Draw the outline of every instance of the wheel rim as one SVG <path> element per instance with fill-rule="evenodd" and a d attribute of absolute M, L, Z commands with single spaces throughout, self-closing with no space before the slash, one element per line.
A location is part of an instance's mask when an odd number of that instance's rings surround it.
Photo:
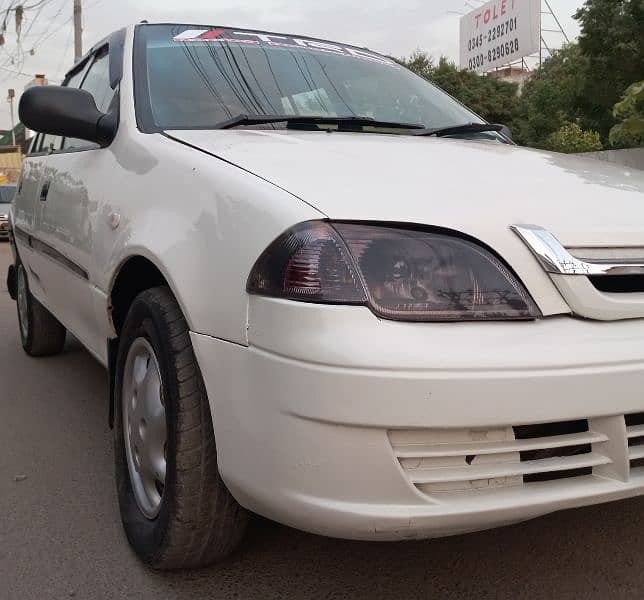
<path fill-rule="evenodd" d="M 24 271 L 21 266 L 18 271 L 17 299 L 20 331 L 23 339 L 27 339 L 29 330 L 27 286 Z"/>
<path fill-rule="evenodd" d="M 125 363 L 122 396 L 123 432 L 129 473 L 136 502 L 146 518 L 153 519 L 159 514 L 165 485 L 166 469 L 167 428 L 162 381 L 158 362 L 153 349 L 145 338 L 137 338 L 132 344 L 128 352 Z"/>

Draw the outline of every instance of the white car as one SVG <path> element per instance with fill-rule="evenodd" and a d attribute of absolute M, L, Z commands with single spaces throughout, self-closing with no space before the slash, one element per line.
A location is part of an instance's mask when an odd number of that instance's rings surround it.
<path fill-rule="evenodd" d="M 110 419 L 114 426 L 117 486 L 123 522 L 129 540 L 143 561 L 157 568 L 196 567 L 222 558 L 239 545 L 251 511 L 294 527 L 324 535 L 366 540 L 398 540 L 444 536 L 509 524 L 557 510 L 644 495 L 644 173 L 574 157 L 522 149 L 449 96 L 383 56 L 361 48 L 289 35 L 195 25 L 142 24 L 117 32 L 99 44 L 69 72 L 62 87 L 32 88 L 21 97 L 21 119 L 39 133 L 25 162 L 12 215 L 15 261 L 7 283 L 17 301 L 22 344 L 30 356 L 61 353 L 68 330 L 110 371 Z"/>

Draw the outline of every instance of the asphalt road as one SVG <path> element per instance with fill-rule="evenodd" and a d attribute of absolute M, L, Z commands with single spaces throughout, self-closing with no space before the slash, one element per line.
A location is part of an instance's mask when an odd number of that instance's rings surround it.
<path fill-rule="evenodd" d="M 112 438 L 107 423 L 105 372 L 73 339 L 63 356 L 45 359 L 29 359 L 19 345 L 15 308 L 6 291 L 4 275 L 11 256 L 7 244 L 0 244 L 0 522 L 0 600 L 95 599 L 173 599 L 394 598 L 398 599 L 443 598 L 642 598 L 644 594 L 644 499 L 560 513 L 500 530 L 433 541 L 385 544 L 349 542 L 308 535 L 258 518 L 242 551 L 224 564 L 197 572 L 159 574 L 142 567 L 130 550 L 121 529 L 112 474 Z"/>

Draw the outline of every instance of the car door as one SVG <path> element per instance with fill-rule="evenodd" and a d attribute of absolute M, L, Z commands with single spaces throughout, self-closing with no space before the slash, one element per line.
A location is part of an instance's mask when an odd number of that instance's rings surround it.
<path fill-rule="evenodd" d="M 51 150 L 59 147 L 61 140 L 53 136 L 38 134 L 33 140 L 23 164 L 12 209 L 12 228 L 19 259 L 25 266 L 32 294 L 45 305 L 49 306 L 45 291 L 42 286 L 40 275 L 48 266 L 48 261 L 34 249 L 32 241 L 33 237 L 38 235 L 38 226 L 40 219 L 40 206 L 39 197 L 48 154 Z"/>
<path fill-rule="evenodd" d="M 87 141 L 65 138 L 59 148 L 49 153 L 45 160 L 39 195 L 40 207 L 37 218 L 37 228 L 42 252 L 49 260 L 49 268 L 41 274 L 42 285 L 46 291 L 47 303 L 58 318 L 96 356 L 103 356 L 105 341 L 98 333 L 92 284 L 94 235 L 96 219 L 105 190 L 89 183 L 100 179 L 100 174 L 104 169 L 107 150 Z M 93 53 L 66 81 L 67 86 L 81 87 L 93 95 L 99 110 L 107 113 L 112 103 L 117 101 L 117 93 L 110 87 L 109 48 L 106 44 Z"/>

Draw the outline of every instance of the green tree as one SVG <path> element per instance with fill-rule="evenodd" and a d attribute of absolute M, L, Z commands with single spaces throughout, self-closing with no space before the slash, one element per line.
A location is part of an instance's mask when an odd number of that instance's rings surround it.
<path fill-rule="evenodd" d="M 644 146 L 644 80 L 630 86 L 627 90 L 622 100 L 615 105 L 613 113 L 616 121 L 620 122 L 610 131 L 610 144 L 617 147 L 633 147 Z"/>
<path fill-rule="evenodd" d="M 401 64 L 441 88 L 488 121 L 496 123 L 501 123 L 511 126 L 518 102 L 517 91 L 517 85 L 496 79 L 492 76 L 481 76 L 471 71 L 458 69 L 456 65 L 445 57 L 441 57 L 437 65 L 427 53 L 418 50 L 408 58 L 395 59 Z"/>
<path fill-rule="evenodd" d="M 600 132 L 603 139 L 607 139 L 610 130 L 614 123 L 613 108 L 627 88 L 632 82 L 641 80 L 644 75 L 644 2 L 640 0 L 586 0 L 585 5 L 574 14 L 581 26 L 579 45 L 581 51 L 588 61 L 589 69 L 584 85 L 584 95 L 594 100 L 586 117 L 588 121 L 594 121 L 594 128 Z"/>
<path fill-rule="evenodd" d="M 580 153 L 598 151 L 602 150 L 603 148 L 599 133 L 595 131 L 584 130 L 576 123 L 569 123 L 564 125 L 557 131 L 553 133 L 548 137 L 547 144 L 547 148 L 553 151 L 565 153 Z"/>
<path fill-rule="evenodd" d="M 513 118 L 518 104 L 518 85 L 506 82 L 496 79 L 493 75 L 481 76 L 471 71 L 458 69 L 455 65 L 442 56 L 434 72 L 434 82 L 489 122 L 505 124 L 512 127 Z"/>
<path fill-rule="evenodd" d="M 535 147 L 544 148 L 548 147 L 548 137 L 568 123 L 578 123 L 582 129 L 597 129 L 596 122 L 587 115 L 593 112 L 593 101 L 585 95 L 585 83 L 589 69 L 589 60 L 582 54 L 578 45 L 571 44 L 558 51 L 539 68 L 525 85 L 519 102 L 515 124 L 515 138 L 519 143 Z"/>
<path fill-rule="evenodd" d="M 617 109 L 619 114 L 614 114 L 613 108 L 625 91 L 628 85 L 644 77 L 644 0 L 587 0 L 575 16 L 582 26 L 578 44 L 572 44 L 555 53 L 535 73 L 524 89 L 515 121 L 515 139 L 522 144 L 544 148 L 549 147 L 549 137 L 568 123 L 578 123 L 581 129 L 599 132 L 603 145 L 608 145 L 610 131 L 623 109 Z M 633 145 L 624 136 L 624 129 L 617 129 L 612 138 L 620 145 Z"/>
<path fill-rule="evenodd" d="M 421 77 L 430 81 L 433 79 L 435 68 L 432 57 L 427 53 L 418 49 L 410 57 L 402 58 L 391 57 L 392 59 Z"/>

